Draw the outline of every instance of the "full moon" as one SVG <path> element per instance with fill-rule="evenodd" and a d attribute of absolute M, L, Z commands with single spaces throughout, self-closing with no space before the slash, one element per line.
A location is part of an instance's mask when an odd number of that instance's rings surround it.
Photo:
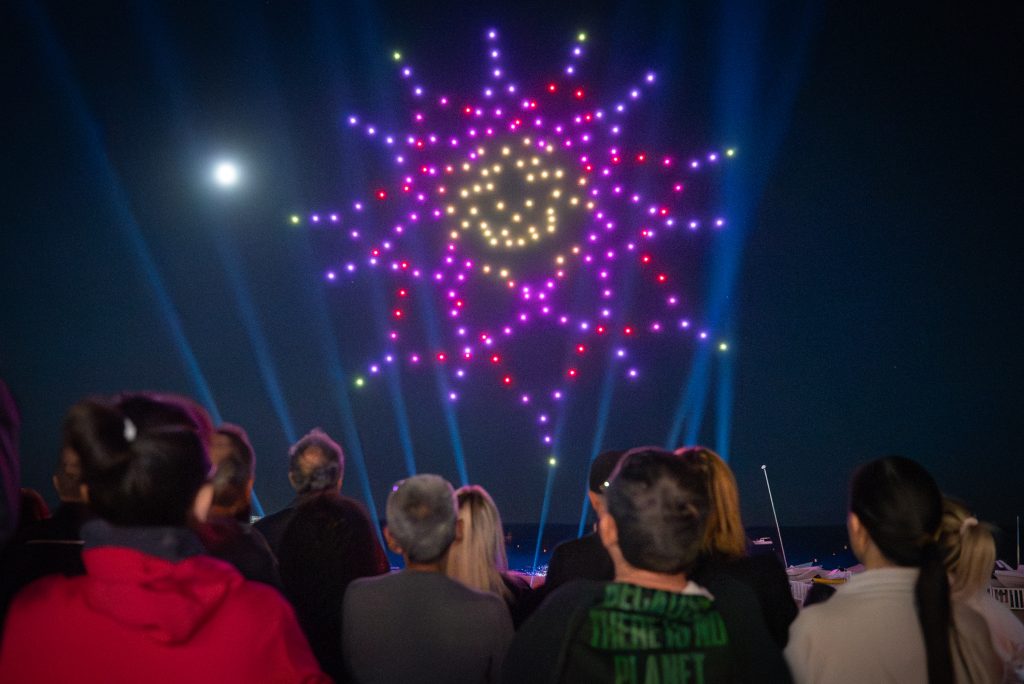
<path fill-rule="evenodd" d="M 234 163 L 225 161 L 219 163 L 214 167 L 213 176 L 216 183 L 221 186 L 226 187 L 230 187 L 237 184 L 239 177 L 239 169 Z"/>

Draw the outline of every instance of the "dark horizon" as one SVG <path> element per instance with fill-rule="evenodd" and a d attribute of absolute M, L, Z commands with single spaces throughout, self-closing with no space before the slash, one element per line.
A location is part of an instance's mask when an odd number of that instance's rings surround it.
<path fill-rule="evenodd" d="M 579 30 L 589 33 L 588 87 L 610 98 L 652 67 L 659 80 L 630 124 L 652 149 L 686 155 L 736 146 L 735 170 L 710 185 L 733 230 L 699 243 L 690 288 L 698 310 L 728 333 L 728 361 L 709 361 L 696 440 L 726 452 L 740 485 L 745 523 L 764 527 L 773 523 L 761 465 L 766 464 L 782 526 L 843 524 L 848 478 L 858 463 L 895 452 L 923 462 L 943 488 L 1012 535 L 1024 480 L 1024 357 L 1019 350 L 1024 318 L 1019 240 L 1024 197 L 1018 186 L 1024 117 L 1024 8 L 1004 2 L 983 8 L 795 3 L 590 3 L 582 11 L 539 3 L 424 6 L 398 0 L 375 3 L 229 3 L 212 7 L 161 3 L 128 9 L 22 1 L 2 9 L 10 55 L 4 71 L 11 139 L 4 164 L 6 222 L 0 234 L 0 370 L 23 410 L 22 481 L 55 502 L 50 480 L 64 411 L 82 396 L 139 388 L 179 392 L 204 401 L 194 379 L 198 368 L 223 419 L 246 427 L 258 452 L 256 490 L 268 513 L 287 504 L 286 435 L 322 426 L 350 453 L 343 493 L 363 500 L 368 487 L 381 514 L 387 487 L 408 472 L 392 397 L 384 387 L 353 388 L 382 310 L 369 286 L 349 291 L 322 281 L 332 246 L 287 218 L 340 204 L 377 183 L 380 168 L 364 138 L 345 129 L 344 116 L 359 111 L 398 130 L 405 124 L 404 86 L 388 60 L 400 48 L 432 84 L 458 94 L 478 87 L 485 29 L 499 27 L 509 64 L 525 85 L 544 84 Z M 507 523 L 538 522 L 550 467 L 531 420 L 499 403 L 489 389 L 456 409 L 469 480 L 491 491 Z M 601 448 L 663 443 L 699 354 L 690 343 L 642 350 L 653 369 L 633 390 L 617 384 Z M 547 521 L 570 525 L 578 522 L 598 413 L 597 388 L 588 386 L 568 407 Z M 431 373 L 401 375 L 416 466 L 459 482 L 450 435 Z M 242 161 L 247 185 L 228 198 L 205 183 L 212 161 L 229 152 Z M 181 355 L 180 339 L 192 350 L 194 367 Z M 362 445 L 362 467 L 353 453 L 352 436 Z"/>

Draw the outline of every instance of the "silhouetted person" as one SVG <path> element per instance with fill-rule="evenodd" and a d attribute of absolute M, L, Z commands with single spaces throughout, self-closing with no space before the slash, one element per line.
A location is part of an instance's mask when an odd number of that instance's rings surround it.
<path fill-rule="evenodd" d="M 255 455 L 247 435 L 241 427 L 231 424 L 223 424 L 214 430 L 211 442 L 211 461 L 215 469 L 212 477 L 213 499 L 209 517 L 204 524 L 197 526 L 196 530 L 209 553 L 232 564 L 248 579 L 262 582 L 280 588 L 280 580 L 277 560 L 263 535 L 250 524 L 251 498 L 254 481 Z"/>
<path fill-rule="evenodd" d="M 611 559 L 595 529 L 581 538 L 561 543 L 555 547 L 550 560 L 543 590 L 546 594 L 572 579 L 589 579 L 603 581 L 611 580 L 614 576 L 614 569 Z M 596 517 L 600 518 L 605 509 L 604 491 L 612 472 L 625 452 L 621 450 L 611 450 L 600 453 L 591 464 L 588 479 L 589 488 L 587 495 Z"/>
<path fill-rule="evenodd" d="M 385 576 L 355 580 L 349 586 L 343 602 L 342 653 L 349 674 L 360 684 L 428 684 L 468 684 L 497 681 L 503 657 L 514 632 L 506 604 L 494 594 L 475 591 L 442 574 L 442 559 L 456 535 L 456 503 L 452 486 L 438 475 L 418 475 L 394 484 L 387 503 L 387 525 L 384 532 L 389 548 L 403 557 L 406 569 Z"/>
<path fill-rule="evenodd" d="M 275 555 L 279 555 L 281 540 L 298 504 L 324 491 L 339 492 L 343 480 L 345 460 L 341 447 L 322 430 L 315 428 L 304 436 L 290 448 L 288 480 L 297 495 L 284 509 L 261 519 L 255 523 L 255 527 L 266 539 Z"/>
<path fill-rule="evenodd" d="M 376 528 L 362 505 L 335 492 L 325 492 L 298 505 L 283 537 L 280 550 L 280 571 L 285 595 L 295 608 L 298 619 L 322 668 L 339 683 L 347 680 L 341 657 L 341 607 L 347 586 L 355 579 L 386 574 L 389 570 L 389 562 L 380 543 Z"/>
<path fill-rule="evenodd" d="M 20 466 L 18 452 L 21 422 L 20 414 L 6 383 L 0 378 L 0 552 L 17 527 L 18 519 L 20 476 Z"/>

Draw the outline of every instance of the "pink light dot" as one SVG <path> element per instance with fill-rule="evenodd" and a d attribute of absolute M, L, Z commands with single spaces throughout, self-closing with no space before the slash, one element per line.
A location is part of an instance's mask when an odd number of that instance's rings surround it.
<path fill-rule="evenodd" d="M 701 340 L 706 340 L 708 336 L 708 334 L 706 331 L 702 331 L 699 336 Z"/>
<path fill-rule="evenodd" d="M 379 366 L 375 364 L 370 366 L 369 370 L 371 374 L 375 374 L 379 373 Z"/>
<path fill-rule="evenodd" d="M 546 424 L 548 422 L 549 418 L 546 414 L 540 414 L 538 418 L 538 422 L 542 424 Z"/>
<path fill-rule="evenodd" d="M 332 281 L 336 279 L 336 273 L 333 271 L 328 271 L 326 275 L 327 279 Z"/>

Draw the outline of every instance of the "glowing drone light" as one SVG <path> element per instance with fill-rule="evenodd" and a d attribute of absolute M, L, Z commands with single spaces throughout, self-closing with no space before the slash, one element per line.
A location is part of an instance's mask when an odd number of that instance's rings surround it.
<path fill-rule="evenodd" d="M 569 49 L 569 59 L 557 77 L 545 79 L 534 91 L 515 83 L 503 62 L 496 29 L 486 31 L 486 76 L 478 97 L 430 92 L 399 50 L 390 54 L 411 97 L 408 129 L 392 132 L 356 114 L 347 116 L 348 125 L 384 150 L 393 164 L 393 177 L 352 201 L 349 215 L 333 211 L 290 216 L 291 223 L 338 230 L 354 251 L 325 270 L 325 280 L 339 285 L 358 272 L 375 270 L 396 279 L 389 315 L 393 327 L 385 332 L 380 354 L 366 361 L 358 388 L 378 377 L 385 364 L 413 368 L 433 364 L 454 383 L 467 382 L 470 372 L 482 373 L 498 386 L 512 389 L 514 403 L 534 413 L 542 445 L 554 443 L 549 425 L 569 386 L 586 387 L 601 374 L 592 368 L 604 358 L 623 363 L 608 368 L 630 383 L 643 381 L 644 373 L 627 349 L 637 340 L 676 334 L 707 342 L 713 333 L 679 316 L 686 300 L 675 287 L 687 275 L 674 268 L 675 244 L 703 231 L 724 229 L 725 218 L 691 208 L 691 181 L 736 155 L 735 149 L 712 150 L 688 159 L 635 146 L 625 128 L 626 118 L 659 78 L 649 71 L 620 98 L 602 105 L 594 99 L 594 88 L 580 81 L 581 62 L 589 48 L 587 35 L 579 32 Z M 537 326 L 560 331 L 565 347 L 544 351 L 545 356 L 575 358 L 537 386 L 515 351 L 520 339 Z M 430 288 L 442 317 L 450 323 L 440 349 L 409 323 L 408 296 L 411 286 Z M 643 289 L 643 305 L 632 315 L 618 297 L 625 271 L 636 270 Z M 493 297 L 495 283 L 505 292 L 505 320 L 498 320 L 480 303 L 484 290 Z M 575 302 L 580 290 L 593 292 L 584 305 Z M 463 391 L 446 390 L 449 402 L 462 399 Z M 416 250 L 406 240 L 412 232 L 418 236 Z M 725 353 L 728 344 L 721 340 L 716 349 Z"/>

